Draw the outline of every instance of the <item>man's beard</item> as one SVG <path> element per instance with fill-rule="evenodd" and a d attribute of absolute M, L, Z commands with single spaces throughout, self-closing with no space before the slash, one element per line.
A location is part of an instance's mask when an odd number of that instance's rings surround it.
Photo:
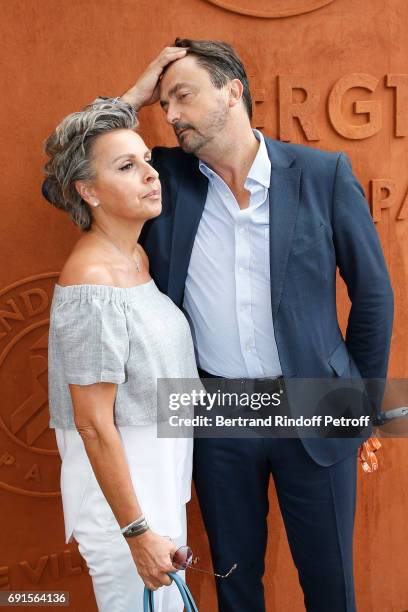
<path fill-rule="evenodd" d="M 227 108 L 223 107 L 216 110 L 209 114 L 203 122 L 203 124 L 199 129 L 187 123 L 179 123 L 173 124 L 173 128 L 180 146 L 186 153 L 197 155 L 202 148 L 212 141 L 217 134 L 224 128 L 227 116 Z M 178 136 L 176 132 L 188 128 L 189 131 Z"/>

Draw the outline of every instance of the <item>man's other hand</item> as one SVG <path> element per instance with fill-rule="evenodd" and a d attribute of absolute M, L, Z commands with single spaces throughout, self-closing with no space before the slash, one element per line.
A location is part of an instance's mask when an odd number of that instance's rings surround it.
<path fill-rule="evenodd" d="M 180 59 L 186 55 L 186 48 L 172 47 L 165 47 L 162 51 L 149 65 L 137 81 L 126 93 L 121 96 L 121 100 L 131 105 L 138 111 L 141 107 L 153 104 L 159 100 L 159 80 L 164 68 L 173 61 Z"/>

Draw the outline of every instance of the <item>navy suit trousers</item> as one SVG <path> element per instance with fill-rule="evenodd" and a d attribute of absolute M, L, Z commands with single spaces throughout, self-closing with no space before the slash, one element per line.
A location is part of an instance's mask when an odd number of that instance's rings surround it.
<path fill-rule="evenodd" d="M 219 573 L 227 571 L 235 561 L 239 566 L 227 579 L 216 579 L 219 612 L 265 612 L 264 591 L 262 581 L 267 540 L 268 490 L 270 474 L 274 479 L 279 503 L 293 559 L 298 571 L 299 579 L 304 595 L 305 607 L 308 612 L 355 612 L 352 553 L 353 528 L 355 512 L 357 451 L 329 467 L 319 466 L 306 452 L 300 439 L 281 439 L 206 438 L 195 440 L 194 461 L 194 478 L 204 521 L 209 537 L 214 570 Z M 273 610 L 273 602 L 268 602 L 268 609 Z"/>

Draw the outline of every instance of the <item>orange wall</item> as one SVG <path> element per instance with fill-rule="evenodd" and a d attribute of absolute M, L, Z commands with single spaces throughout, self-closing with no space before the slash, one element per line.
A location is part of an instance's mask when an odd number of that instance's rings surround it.
<path fill-rule="evenodd" d="M 408 229 L 408 167 L 406 160 L 408 137 L 408 40 L 406 33 L 408 6 L 404 0 L 172 0 L 14 0 L 2 2 L 0 27 L 2 46 L 0 166 L 2 170 L 0 266 L 0 488 L 0 589 L 70 590 L 72 611 L 96 610 L 90 580 L 75 545 L 64 545 L 62 510 L 58 490 L 59 462 L 53 433 L 47 429 L 46 362 L 47 319 L 53 283 L 78 235 L 68 218 L 42 201 L 40 194 L 43 140 L 62 117 L 100 95 L 117 95 L 124 91 L 164 45 L 170 44 L 176 36 L 222 39 L 235 45 L 250 73 L 256 108 L 254 123 L 272 137 L 348 153 L 370 200 L 395 288 L 396 312 L 390 375 L 400 377 L 408 375 L 407 346 L 406 248 Z M 405 439 L 385 439 L 379 453 L 380 470 L 371 476 L 360 473 L 355 548 L 359 612 L 401 612 L 408 609 L 408 585 L 406 565 L 407 521 L 408 447 Z M 303 610 L 301 595 L 273 490 L 271 490 L 270 535 L 265 581 L 268 610 Z M 149 145 L 174 143 L 172 132 L 165 124 L 158 107 L 141 111 L 141 133 Z M 190 504 L 189 541 L 205 566 L 209 566 L 208 547 L 196 502 Z M 192 572 L 190 580 L 202 611 L 217 611 L 212 579 Z M 339 284 L 339 314 L 344 327 L 348 308 L 345 288 Z"/>

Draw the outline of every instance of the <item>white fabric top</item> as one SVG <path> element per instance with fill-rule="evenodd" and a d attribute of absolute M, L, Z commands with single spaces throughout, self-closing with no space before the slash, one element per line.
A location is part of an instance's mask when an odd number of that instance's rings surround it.
<path fill-rule="evenodd" d="M 182 508 L 190 500 L 191 492 L 193 438 L 157 438 L 157 430 L 155 425 L 136 427 L 118 427 L 128 464 L 133 486 L 143 513 L 154 532 L 176 538 L 181 534 L 183 526 Z M 59 451 L 62 460 L 61 473 L 61 492 L 64 515 L 65 533 L 65 542 L 70 543 L 78 514 L 86 494 L 87 487 L 95 477 L 82 440 L 77 430 L 56 428 L 55 432 Z"/>
<path fill-rule="evenodd" d="M 278 376 L 282 374 L 275 338 L 272 317 L 270 279 L 269 222 L 269 204 L 268 189 L 270 184 L 271 166 L 263 136 L 258 130 L 253 130 L 260 143 L 258 151 L 245 182 L 245 187 L 250 193 L 249 207 L 241 210 L 233 194 L 222 178 L 200 160 L 200 171 L 209 179 L 208 194 L 194 243 L 187 276 L 183 307 L 190 319 L 199 367 L 211 373 L 225 377 L 246 377 L 250 378 Z"/>
<path fill-rule="evenodd" d="M 69 384 L 86 385 L 101 382 L 110 382 L 118 384 L 114 413 L 116 425 L 128 426 L 149 425 L 157 422 L 157 378 L 194 379 L 198 378 L 191 332 L 186 318 L 168 297 L 159 291 L 153 280 L 146 283 L 128 288 L 94 285 L 55 286 L 50 318 L 48 364 L 50 428 L 75 429 Z"/>
<path fill-rule="evenodd" d="M 182 506 L 190 499 L 193 439 L 189 438 L 157 438 L 157 377 L 198 379 L 190 328 L 183 314 L 168 297 L 161 293 L 152 280 L 147 283 L 127 288 L 112 287 L 103 285 L 56 285 L 51 310 L 49 338 L 49 403 L 51 416 L 50 427 L 55 429 L 57 443 L 62 461 L 61 472 L 61 490 L 64 515 L 66 543 L 71 541 L 75 522 L 86 494 L 87 486 L 95 477 L 82 440 L 75 426 L 69 384 L 87 385 L 99 382 L 110 382 L 118 384 L 114 413 L 116 426 L 120 434 L 137 498 L 151 528 L 159 534 L 178 537 L 182 530 Z"/>

